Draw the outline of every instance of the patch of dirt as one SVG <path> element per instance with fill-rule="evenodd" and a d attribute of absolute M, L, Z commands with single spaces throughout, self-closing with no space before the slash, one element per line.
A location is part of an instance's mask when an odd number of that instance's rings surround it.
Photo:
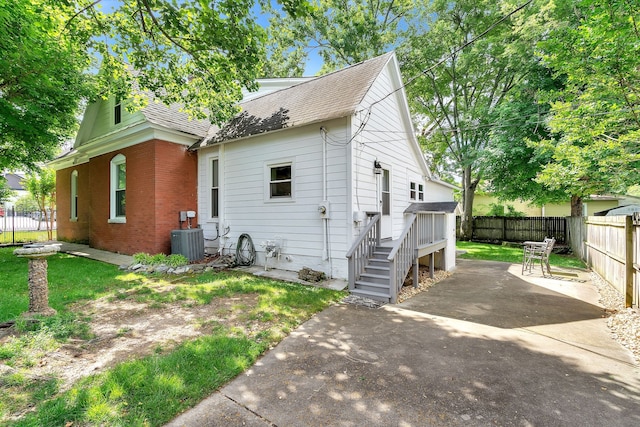
<path fill-rule="evenodd" d="M 136 302 L 129 299 L 112 299 L 104 298 L 75 307 L 73 311 L 91 317 L 90 325 L 94 338 L 87 340 L 70 340 L 57 350 L 49 352 L 32 368 L 26 374 L 33 378 L 59 378 L 61 391 L 67 390 L 79 379 L 105 370 L 127 360 L 138 359 L 158 351 L 166 352 L 186 340 L 210 333 L 215 324 L 241 328 L 251 334 L 269 328 L 269 322 L 248 321 L 246 314 L 257 302 L 257 294 L 248 294 L 226 298 L 214 298 L 210 304 L 186 306 L 184 302 L 157 305 Z M 7 329 L 4 338 L 0 336 L 0 344 L 8 338 Z"/>

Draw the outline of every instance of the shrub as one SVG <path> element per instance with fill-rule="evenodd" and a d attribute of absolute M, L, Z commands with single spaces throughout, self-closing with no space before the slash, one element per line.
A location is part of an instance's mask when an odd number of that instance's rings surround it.
<path fill-rule="evenodd" d="M 165 263 L 169 266 L 174 268 L 188 264 L 189 261 L 188 258 L 181 254 L 173 254 L 167 257 Z"/>
<path fill-rule="evenodd" d="M 188 264 L 189 260 L 184 255 L 178 254 L 174 254 L 167 256 L 161 253 L 153 255 L 148 254 L 144 253 L 137 253 L 133 255 L 133 257 L 135 262 L 138 263 L 151 266 L 155 266 L 163 264 L 174 268 L 182 266 Z"/>

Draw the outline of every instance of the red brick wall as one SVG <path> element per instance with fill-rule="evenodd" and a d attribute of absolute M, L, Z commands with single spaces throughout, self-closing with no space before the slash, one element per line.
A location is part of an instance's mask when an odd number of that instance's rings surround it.
<path fill-rule="evenodd" d="M 170 231 L 178 227 L 178 218 L 179 210 L 197 210 L 197 156 L 187 151 L 186 147 L 165 141 L 153 140 L 90 159 L 91 174 L 91 211 L 92 215 L 90 244 L 94 247 L 120 253 L 131 254 L 138 252 L 157 253 L 170 253 Z M 126 223 L 109 223 L 110 205 L 110 161 L 118 154 L 123 154 L 126 158 L 127 179 L 126 184 Z M 197 219 L 192 223 L 197 224 Z"/>
<path fill-rule="evenodd" d="M 85 163 L 57 171 L 56 176 L 57 232 L 58 239 L 67 241 L 89 243 L 90 233 L 91 216 L 90 183 L 91 181 L 89 164 Z M 78 196 L 78 216 L 77 221 L 71 221 L 70 217 L 71 213 L 71 175 L 74 170 L 78 172 L 77 188 Z"/>
<path fill-rule="evenodd" d="M 153 254 L 162 252 L 167 254 L 171 252 L 170 231 L 179 227 L 179 210 L 197 210 L 197 154 L 188 152 L 185 146 L 158 140 L 153 140 L 93 158 L 87 163 L 57 171 L 57 196 L 58 238 L 69 241 L 88 242 L 93 247 L 126 254 L 145 252 Z M 127 171 L 126 194 L 126 223 L 109 223 L 110 209 L 110 162 L 119 153 L 126 157 Z M 78 221 L 70 221 L 71 187 L 71 173 L 78 170 Z M 197 225 L 197 218 L 193 218 L 192 225 Z"/>
<path fill-rule="evenodd" d="M 162 141 L 156 141 L 155 162 L 156 167 L 155 174 L 156 216 L 156 247 L 159 248 L 158 252 L 171 253 L 170 232 L 180 227 L 179 212 L 188 210 L 197 211 L 197 153 L 187 152 L 185 147 Z M 192 218 L 191 223 L 194 227 L 198 224 L 197 218 Z M 186 223 L 182 226 L 186 229 Z"/>

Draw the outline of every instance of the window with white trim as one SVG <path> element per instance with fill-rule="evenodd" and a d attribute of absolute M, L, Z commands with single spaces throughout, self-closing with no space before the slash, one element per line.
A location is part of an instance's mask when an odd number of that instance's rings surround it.
<path fill-rule="evenodd" d="M 125 222 L 126 214 L 126 159 L 124 155 L 119 154 L 111 160 L 110 193 L 110 218 L 111 222 Z"/>
<path fill-rule="evenodd" d="M 70 188 L 71 192 L 70 197 L 70 220 L 77 220 L 78 216 L 78 171 L 74 170 L 71 174 Z"/>
<path fill-rule="evenodd" d="M 415 182 L 410 182 L 410 200 L 417 201 L 423 201 L 424 199 L 424 186 L 423 184 L 419 184 Z"/>
<path fill-rule="evenodd" d="M 211 218 L 219 218 L 219 159 L 212 159 L 211 164 L 211 204 L 210 208 Z"/>
<path fill-rule="evenodd" d="M 269 199 L 291 199 L 293 186 L 292 163 L 281 163 L 283 164 L 269 165 Z"/>

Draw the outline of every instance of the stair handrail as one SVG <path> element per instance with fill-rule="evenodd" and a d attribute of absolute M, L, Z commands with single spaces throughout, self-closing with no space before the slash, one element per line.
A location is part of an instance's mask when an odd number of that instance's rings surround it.
<path fill-rule="evenodd" d="M 415 231 L 415 224 L 417 216 L 414 212 L 408 219 L 407 223 L 403 231 L 387 258 L 390 263 L 390 281 L 391 303 L 395 303 L 399 292 L 405 277 L 414 261 L 417 255 L 417 235 Z M 405 256 L 399 257 L 399 253 Z"/>
<path fill-rule="evenodd" d="M 367 261 L 366 257 L 371 255 L 375 246 L 379 245 L 381 240 L 380 231 L 380 226 L 381 212 L 366 212 L 369 219 L 368 223 L 356 239 L 346 255 L 348 262 L 348 275 L 349 289 L 355 288 L 355 282 L 363 271 Z M 370 245 L 371 241 L 373 241 L 373 245 Z"/>

